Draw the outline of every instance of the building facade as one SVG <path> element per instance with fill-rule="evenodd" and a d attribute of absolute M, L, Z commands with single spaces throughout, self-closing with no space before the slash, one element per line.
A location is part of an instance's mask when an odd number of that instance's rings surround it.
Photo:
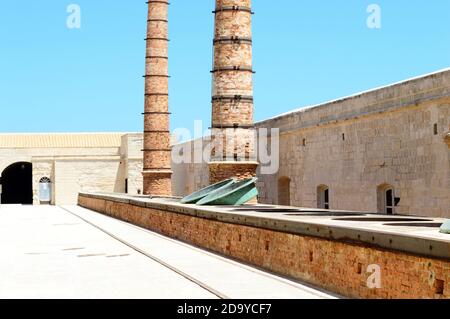
<path fill-rule="evenodd" d="M 441 71 L 323 104 L 298 110 L 256 123 L 256 128 L 276 128 L 280 129 L 279 146 L 279 169 L 276 174 L 264 175 L 258 168 L 259 203 L 376 212 L 387 214 L 397 214 L 450 217 L 450 158 L 449 154 L 450 106 L 450 68 Z M 174 191 L 174 195 L 184 195 L 205 185 L 207 180 L 207 166 L 200 163 L 173 164 L 174 176 L 173 183 L 178 185 Z M 183 144 L 193 146 L 194 141 Z"/>
<path fill-rule="evenodd" d="M 0 170 L 2 186 L 2 203 L 17 204 L 53 204 L 57 205 L 76 204 L 78 191 L 113 192 L 137 194 L 142 192 L 142 157 L 143 137 L 142 133 L 76 133 L 72 134 L 0 134 Z"/>

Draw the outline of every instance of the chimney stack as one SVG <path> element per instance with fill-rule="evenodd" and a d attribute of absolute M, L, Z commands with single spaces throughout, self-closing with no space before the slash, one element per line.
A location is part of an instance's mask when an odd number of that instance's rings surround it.
<path fill-rule="evenodd" d="M 255 176 L 258 163 L 254 160 L 255 146 L 253 115 L 253 79 L 252 58 L 252 32 L 251 27 L 252 19 L 251 0 L 216 0 L 215 21 L 214 56 L 212 99 L 212 134 L 213 138 L 211 160 L 209 164 L 210 182 L 214 183 L 231 177 L 246 178 Z"/>
<path fill-rule="evenodd" d="M 148 195 L 171 196 L 171 155 L 170 136 L 168 94 L 168 23 L 168 1 L 162 0 L 149 0 L 148 5 L 147 36 L 146 41 L 146 63 L 145 84 L 144 140 L 144 166 L 143 175 L 144 183 L 143 190 L 144 194 Z"/>

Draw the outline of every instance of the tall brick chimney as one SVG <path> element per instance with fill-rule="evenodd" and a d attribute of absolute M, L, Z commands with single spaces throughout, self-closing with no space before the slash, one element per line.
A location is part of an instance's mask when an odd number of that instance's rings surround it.
<path fill-rule="evenodd" d="M 212 99 L 212 125 L 213 147 L 209 167 L 211 184 L 230 177 L 245 178 L 255 176 L 258 163 L 253 160 L 254 150 L 253 103 L 252 38 L 251 24 L 252 20 L 251 0 L 216 0 L 215 21 L 214 56 Z"/>
<path fill-rule="evenodd" d="M 143 192 L 147 195 L 154 195 L 171 196 L 171 157 L 169 124 L 168 87 L 168 7 L 169 3 L 164 0 L 151 0 L 146 3 L 148 3 L 148 14 L 146 48 L 145 98 L 144 127 L 144 164 L 143 177 L 144 181 Z"/>

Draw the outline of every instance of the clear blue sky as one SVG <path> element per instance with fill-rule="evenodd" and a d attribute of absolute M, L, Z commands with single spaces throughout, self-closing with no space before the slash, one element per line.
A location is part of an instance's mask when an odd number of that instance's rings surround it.
<path fill-rule="evenodd" d="M 146 5 L 144 0 L 70 0 L 0 1 L 0 132 L 129 131 L 142 131 L 144 57 L 145 53 Z M 329 0 L 325 1 L 288 0 L 282 1 L 254 0 L 254 26 L 255 120 L 261 120 L 299 107 L 318 103 L 434 71 L 450 66 L 450 0 Z M 191 128 L 196 118 L 210 124 L 210 109 L 213 21 L 214 0 L 172 0 L 170 10 L 170 105 L 172 114 L 172 128 L 183 127 Z M 66 28 L 66 7 L 72 3 L 80 4 L 82 12 L 82 29 L 74 30 Z M 372 3 L 380 4 L 382 11 L 382 29 L 368 29 L 366 7 Z"/>

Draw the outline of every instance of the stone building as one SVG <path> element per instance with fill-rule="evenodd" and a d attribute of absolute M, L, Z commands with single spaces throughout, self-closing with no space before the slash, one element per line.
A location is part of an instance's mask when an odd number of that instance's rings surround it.
<path fill-rule="evenodd" d="M 302 108 L 255 124 L 257 128 L 280 128 L 279 150 L 279 169 L 276 174 L 264 175 L 258 170 L 259 203 L 291 205 L 295 206 L 379 212 L 386 214 L 399 214 L 450 217 L 450 132 L 450 68 L 437 72 L 315 106 Z M 173 166 L 174 195 L 184 195 L 207 184 L 208 169 L 205 163 L 184 163 Z M 178 147 L 186 146 L 195 142 L 188 142 Z"/>
<path fill-rule="evenodd" d="M 77 203 L 77 195 L 79 191 L 116 192 L 135 194 L 142 192 L 142 133 L 79 133 L 65 134 L 0 134 L 0 171 L 2 183 L 2 203 L 25 204 L 38 204 L 47 203 L 60 205 Z"/>

